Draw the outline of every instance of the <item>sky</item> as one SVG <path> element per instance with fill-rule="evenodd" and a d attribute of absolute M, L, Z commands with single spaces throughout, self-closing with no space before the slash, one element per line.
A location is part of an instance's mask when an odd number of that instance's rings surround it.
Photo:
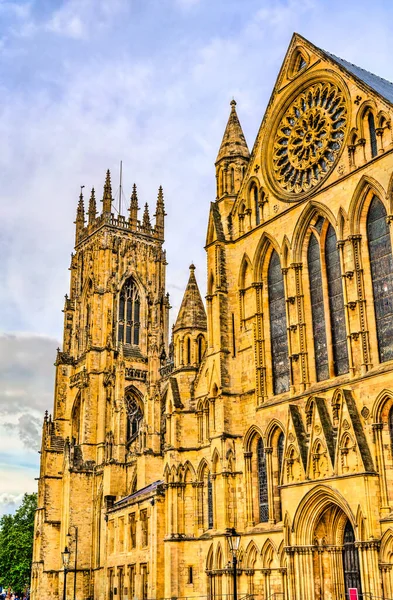
<path fill-rule="evenodd" d="M 167 284 L 174 321 L 188 277 L 188 265 L 194 261 L 201 292 L 205 295 L 205 242 L 209 205 L 215 198 L 215 175 L 214 164 L 229 113 L 231 99 L 236 98 L 238 115 L 251 150 L 291 36 L 296 31 L 320 47 L 393 82 L 392 40 L 393 2 L 385 0 L 293 0 L 0 0 L 0 299 L 0 514 L 15 510 L 25 492 L 36 491 L 39 461 L 38 453 L 44 410 L 52 411 L 55 350 L 61 346 L 64 296 L 69 290 L 69 261 L 73 249 L 75 212 L 81 184 L 89 191 L 93 185 L 100 200 L 107 167 L 111 170 L 114 195 L 119 186 L 119 163 L 123 160 L 123 214 L 135 181 L 141 206 L 148 202 L 153 215 L 158 188 L 163 185 L 166 208 Z"/>

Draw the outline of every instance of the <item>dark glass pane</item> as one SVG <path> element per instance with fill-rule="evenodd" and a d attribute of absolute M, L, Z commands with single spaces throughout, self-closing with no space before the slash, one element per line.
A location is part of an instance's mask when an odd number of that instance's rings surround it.
<path fill-rule="evenodd" d="M 389 412 L 388 421 L 389 432 L 390 436 L 391 449 L 392 457 L 393 455 L 393 407 L 392 407 Z"/>
<path fill-rule="evenodd" d="M 360 573 L 359 563 L 358 550 L 355 546 L 355 538 L 352 526 L 348 520 L 344 531 L 343 558 L 344 577 L 346 593 L 348 593 L 349 588 L 358 588 L 359 597 L 362 597 L 362 593 Z"/>
<path fill-rule="evenodd" d="M 371 151 L 372 157 L 378 156 L 377 155 L 378 151 L 377 150 L 377 141 L 376 136 L 375 123 L 373 114 L 370 111 L 368 114 L 368 120 L 370 137 Z"/>
<path fill-rule="evenodd" d="M 139 323 L 140 315 L 140 302 L 138 298 L 136 298 L 134 304 L 134 323 Z"/>
<path fill-rule="evenodd" d="M 280 483 L 280 478 L 282 466 L 284 447 L 284 442 L 285 440 L 283 432 L 281 432 L 278 439 L 277 446 L 278 467 L 278 479 Z"/>
<path fill-rule="evenodd" d="M 125 302 L 123 292 L 120 296 L 119 309 L 119 320 L 123 320 L 124 318 L 124 314 Z"/>
<path fill-rule="evenodd" d="M 120 341 L 124 341 L 124 326 L 123 324 L 119 324 L 118 331 L 118 340 Z"/>
<path fill-rule="evenodd" d="M 389 230 L 386 221 L 386 211 L 381 201 L 375 195 L 369 209 L 367 220 L 367 232 L 373 290 L 377 335 L 380 361 L 384 362 L 393 358 L 393 338 L 392 334 L 393 320 L 393 260 Z"/>
<path fill-rule="evenodd" d="M 283 277 L 279 257 L 276 251 L 273 251 L 270 261 L 268 272 L 268 287 L 269 309 L 271 340 L 273 383 L 273 391 L 275 395 L 289 390 L 290 381 L 287 332 L 286 313 L 284 288 Z"/>
<path fill-rule="evenodd" d="M 314 226 L 317 230 L 320 234 L 321 233 L 322 227 L 325 220 L 322 216 L 319 216 Z"/>
<path fill-rule="evenodd" d="M 256 186 L 254 186 L 253 191 L 254 196 L 254 200 L 256 219 L 256 224 L 257 226 L 260 222 L 260 216 L 258 200 L 258 191 Z"/>
<path fill-rule="evenodd" d="M 132 320 L 132 303 L 131 299 L 129 299 L 127 300 L 126 309 L 126 316 L 127 322 L 131 322 Z"/>
<path fill-rule="evenodd" d="M 213 490 L 211 478 L 209 473 L 208 477 L 207 486 L 208 511 L 208 528 L 211 529 L 213 528 Z"/>
<path fill-rule="evenodd" d="M 317 379 L 319 381 L 329 378 L 329 371 L 324 308 L 320 253 L 319 245 L 315 235 L 312 234 L 309 242 L 308 253 L 308 265 L 312 316 L 315 360 Z"/>
<path fill-rule="evenodd" d="M 260 518 L 260 522 L 268 522 L 269 515 L 268 514 L 268 498 L 267 477 L 266 460 L 266 456 L 262 439 L 260 437 L 257 444 L 257 466 L 258 470 L 259 500 Z"/>
<path fill-rule="evenodd" d="M 129 325 L 127 325 L 126 330 L 126 342 L 127 344 L 131 344 L 131 326 Z"/>
<path fill-rule="evenodd" d="M 334 370 L 335 375 L 340 375 L 349 372 L 349 362 L 346 338 L 347 334 L 346 329 L 340 261 L 336 235 L 333 227 L 329 225 L 326 238 L 325 248 L 326 273 L 327 277 L 332 339 L 333 350 Z"/>
<path fill-rule="evenodd" d="M 139 325 L 135 325 L 134 328 L 134 345 L 139 345 Z"/>

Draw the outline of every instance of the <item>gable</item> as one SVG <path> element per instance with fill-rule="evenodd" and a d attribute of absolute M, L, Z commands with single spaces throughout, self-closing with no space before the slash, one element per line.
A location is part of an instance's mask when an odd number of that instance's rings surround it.
<path fill-rule="evenodd" d="M 322 191 L 362 164 L 363 158 L 359 157 L 357 165 L 351 158 L 352 147 L 363 145 L 367 127 L 365 117 L 371 109 L 375 120 L 375 128 L 389 128 L 393 107 L 393 84 L 318 48 L 297 34 L 294 34 L 281 68 L 251 154 L 249 165 L 232 212 L 234 223 L 239 209 L 247 200 L 248 190 L 251 180 L 257 180 L 261 194 L 268 194 L 269 201 L 264 209 L 264 220 L 277 215 L 288 208 L 288 203 L 301 201 Z M 378 153 L 365 157 L 367 161 L 383 151 L 379 146 Z"/>

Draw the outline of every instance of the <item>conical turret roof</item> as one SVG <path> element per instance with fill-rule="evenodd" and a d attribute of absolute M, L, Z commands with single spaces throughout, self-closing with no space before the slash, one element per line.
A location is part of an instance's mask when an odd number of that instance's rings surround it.
<path fill-rule="evenodd" d="M 181 329 L 196 329 L 206 331 L 207 329 L 207 319 L 205 310 L 198 286 L 195 276 L 195 267 L 192 263 L 190 266 L 190 274 L 188 282 L 173 331 L 175 332 Z"/>
<path fill-rule="evenodd" d="M 250 154 L 236 110 L 236 100 L 231 100 L 231 110 L 216 161 L 217 162 L 224 158 L 231 158 L 237 156 L 249 159 Z"/>

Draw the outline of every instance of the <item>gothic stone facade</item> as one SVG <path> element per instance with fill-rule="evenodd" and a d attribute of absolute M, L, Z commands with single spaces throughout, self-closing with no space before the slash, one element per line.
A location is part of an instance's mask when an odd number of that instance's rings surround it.
<path fill-rule="evenodd" d="M 393 267 L 391 222 L 393 218 L 393 84 L 319 49 L 295 33 L 290 45 L 250 155 L 233 102 L 216 164 L 217 198 L 211 204 L 206 244 L 207 282 L 206 313 L 197 285 L 193 265 L 171 342 L 168 338 L 169 300 L 165 290 L 164 199 L 159 190 L 154 227 L 146 205 L 142 220 L 138 220 L 138 197 L 134 186 L 128 217 L 113 216 L 110 175 L 105 182 L 102 214 L 98 216 L 93 190 L 86 223 L 82 196 L 77 210 L 75 251 L 71 263 L 71 288 L 64 307 L 64 343 L 57 356 L 53 415 L 44 419 L 32 583 L 32 600 L 60 598 L 64 584 L 61 553 L 67 544 L 71 554 L 66 598 L 88 599 L 119 600 L 204 596 L 214 600 L 231 593 L 232 585 L 227 530 L 234 527 L 240 534 L 238 595 L 291 600 L 343 600 L 351 586 L 368 597 L 393 598 Z"/>

